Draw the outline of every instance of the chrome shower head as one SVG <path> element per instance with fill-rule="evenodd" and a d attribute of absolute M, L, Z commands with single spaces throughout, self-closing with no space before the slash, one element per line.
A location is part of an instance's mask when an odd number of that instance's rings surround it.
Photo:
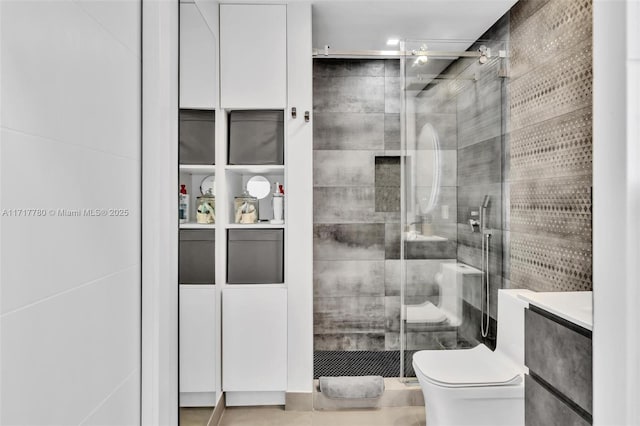
<path fill-rule="evenodd" d="M 485 195 L 482 205 L 483 208 L 487 208 L 489 204 L 490 200 L 490 196 L 489 195 Z"/>

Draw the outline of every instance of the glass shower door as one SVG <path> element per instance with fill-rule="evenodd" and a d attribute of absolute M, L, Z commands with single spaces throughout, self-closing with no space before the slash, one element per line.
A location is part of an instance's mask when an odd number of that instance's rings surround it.
<path fill-rule="evenodd" d="M 491 43 L 492 49 L 485 49 L 485 44 L 460 41 L 406 41 L 401 49 L 406 54 L 401 60 L 403 96 L 401 116 L 402 132 L 401 281 L 401 376 L 411 377 L 415 375 L 411 364 L 412 354 L 419 350 L 453 349 L 475 346 L 481 339 L 481 312 L 486 309 L 483 288 L 487 276 L 494 279 L 489 296 L 502 286 L 501 232 L 489 237 L 490 257 L 485 257 L 481 219 L 487 219 L 485 229 L 500 228 L 502 215 L 502 148 L 503 140 L 501 59 L 498 53 L 502 45 Z M 483 218 L 481 205 L 485 196 L 489 196 L 490 203 Z M 489 274 L 482 274 L 485 269 L 489 258 Z M 495 247 L 498 238 L 501 247 Z"/>

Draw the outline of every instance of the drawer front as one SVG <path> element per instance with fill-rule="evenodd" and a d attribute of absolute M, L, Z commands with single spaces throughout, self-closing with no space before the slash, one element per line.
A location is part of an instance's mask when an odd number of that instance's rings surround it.
<path fill-rule="evenodd" d="M 529 375 L 525 375 L 525 426 L 550 426 L 554 425 L 563 426 L 586 426 L 591 424 L 582 417 L 568 405 L 550 392 Z"/>
<path fill-rule="evenodd" d="M 525 365 L 539 377 L 587 412 L 592 415 L 592 342 L 590 338 L 573 329 L 530 309 L 525 309 Z"/>

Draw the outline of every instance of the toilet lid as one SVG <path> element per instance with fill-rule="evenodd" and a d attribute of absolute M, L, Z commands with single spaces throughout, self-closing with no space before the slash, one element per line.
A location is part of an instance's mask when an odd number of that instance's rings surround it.
<path fill-rule="evenodd" d="M 447 387 L 494 386 L 519 384 L 522 380 L 523 368 L 519 368 L 512 362 L 501 354 L 492 351 L 486 346 L 481 344 L 472 349 L 452 350 L 428 350 L 416 352 L 413 356 L 413 365 L 416 372 L 435 384 Z"/>

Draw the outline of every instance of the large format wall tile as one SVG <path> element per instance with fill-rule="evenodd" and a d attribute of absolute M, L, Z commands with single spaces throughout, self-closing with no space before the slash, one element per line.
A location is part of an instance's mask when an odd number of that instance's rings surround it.
<path fill-rule="evenodd" d="M 401 77 L 400 70 L 400 61 L 398 60 L 386 60 L 385 63 L 385 77 Z"/>
<path fill-rule="evenodd" d="M 397 77 L 386 77 L 384 81 L 385 81 L 385 90 L 384 94 L 385 100 L 384 104 L 385 106 L 385 113 L 400 113 L 401 107 L 401 78 Z"/>
<path fill-rule="evenodd" d="M 314 95 L 313 100 L 315 112 L 346 112 L 385 113 L 385 77 L 316 77 L 314 80 Z"/>
<path fill-rule="evenodd" d="M 440 109 L 434 112 L 426 113 L 419 113 L 415 114 L 416 144 L 416 149 L 433 149 L 433 143 L 432 138 L 421 137 L 423 129 L 427 124 L 431 125 L 434 131 L 441 149 L 457 149 L 458 145 L 457 126 L 457 119 L 455 111 L 448 113 L 443 113 Z M 428 133 L 423 134 L 428 136 Z"/>
<path fill-rule="evenodd" d="M 314 261 L 314 297 L 368 296 L 381 296 L 385 294 L 385 261 Z"/>
<path fill-rule="evenodd" d="M 384 114 L 384 150 L 401 150 L 401 129 L 400 114 L 394 113 Z"/>
<path fill-rule="evenodd" d="M 383 113 L 362 113 L 358 112 L 350 113 L 320 112 L 314 111 L 313 129 L 314 133 L 314 150 L 385 150 L 385 122 Z M 399 116 L 398 119 L 398 150 L 400 141 L 399 128 Z"/>
<path fill-rule="evenodd" d="M 435 165 L 435 159 L 436 151 L 432 149 L 426 149 L 422 150 L 418 150 L 413 153 L 415 160 L 414 164 L 415 168 L 415 181 L 412 186 L 428 187 L 432 186 L 436 177 L 434 173 Z M 440 187 L 455 187 L 457 182 L 457 151 L 453 149 L 442 149 L 438 152 L 440 153 L 438 164 L 440 183 Z"/>
<path fill-rule="evenodd" d="M 385 258 L 385 233 L 384 224 L 314 224 L 314 260 L 381 260 Z"/>
<path fill-rule="evenodd" d="M 385 334 L 380 332 L 376 333 L 351 333 L 340 332 L 336 333 L 314 333 L 314 350 L 319 351 L 380 351 L 385 350 Z"/>
<path fill-rule="evenodd" d="M 400 224 L 385 224 L 384 243 L 384 259 L 400 259 L 401 243 L 401 229 Z"/>
<path fill-rule="evenodd" d="M 459 149 L 458 152 L 458 186 L 472 185 L 501 182 L 501 137 L 499 136 Z"/>
<path fill-rule="evenodd" d="M 383 333 L 385 328 L 384 296 L 360 296 L 356 297 L 316 297 L 314 300 L 314 330 L 315 334 L 334 333 L 378 332 Z"/>
<path fill-rule="evenodd" d="M 407 260 L 404 262 L 405 266 L 405 277 L 406 281 L 405 296 L 409 297 L 414 296 L 435 296 L 439 295 L 439 288 L 435 280 L 435 276 L 441 269 L 442 263 L 448 263 L 455 262 L 455 259 L 439 259 L 437 260 Z M 385 260 L 385 296 L 400 296 L 400 276 L 402 264 L 401 260 Z"/>
<path fill-rule="evenodd" d="M 454 329 L 449 331 L 432 331 L 427 333 L 423 332 L 406 332 L 406 350 L 438 350 L 455 348 L 457 340 L 457 331 Z"/>
<path fill-rule="evenodd" d="M 433 223 L 433 234 L 445 237 L 449 237 L 455 239 L 455 229 L 453 233 L 448 233 L 449 227 L 443 225 L 457 223 L 457 218 L 456 214 L 457 206 L 457 186 L 441 186 L 436 196 L 436 204 L 432 211 L 428 213 Z M 421 213 L 425 213 L 428 208 L 433 189 L 432 187 L 416 186 L 415 193 L 416 203 L 419 207 Z"/>
<path fill-rule="evenodd" d="M 461 92 L 458 97 L 458 147 L 460 148 L 492 138 L 500 137 L 502 130 L 502 81 L 494 75 L 490 78 L 481 79 Z"/>
<path fill-rule="evenodd" d="M 444 80 L 435 80 L 430 83 L 421 91 L 416 94 L 414 101 L 415 114 L 431 114 L 435 113 L 452 114 L 456 114 L 457 106 L 457 102 L 455 92 L 451 90 L 451 84 L 453 80 L 442 79 Z"/>
<path fill-rule="evenodd" d="M 483 202 L 486 195 L 490 196 L 487 214 L 487 227 L 500 230 L 503 226 L 502 213 L 502 204 L 503 200 L 502 187 L 501 183 L 490 183 L 486 184 L 474 184 L 458 187 L 457 212 L 458 222 L 464 225 L 470 229 L 469 221 L 470 217 L 470 211 L 480 211 L 480 207 Z"/>
<path fill-rule="evenodd" d="M 375 187 L 314 187 L 314 223 L 383 223 L 385 218 L 383 213 L 375 212 Z"/>
<path fill-rule="evenodd" d="M 357 76 L 384 77 L 386 72 L 386 60 L 354 59 L 348 59 L 344 60 L 336 59 L 314 59 L 313 64 L 313 74 L 314 78 L 319 77 L 352 77 Z"/>
<path fill-rule="evenodd" d="M 384 298 L 385 310 L 385 332 L 400 332 L 401 305 L 401 301 L 399 296 L 387 296 Z"/>
<path fill-rule="evenodd" d="M 322 186 L 326 187 L 339 186 L 371 186 L 374 179 L 374 162 L 375 156 L 373 151 L 363 151 L 319 150 L 314 152 L 313 165 L 313 183 L 315 187 Z"/>
<path fill-rule="evenodd" d="M 457 244 L 455 240 L 449 240 L 445 241 L 405 241 L 405 259 L 450 259 L 456 257 L 456 250 Z"/>
<path fill-rule="evenodd" d="M 479 233 L 471 234 L 462 224 L 460 230 L 457 251 L 457 257 L 458 261 L 481 270 L 486 268 L 483 268 L 481 244 L 481 237 Z M 503 250 L 502 231 L 494 229 L 489 244 L 489 277 L 491 283 L 500 283 L 504 274 L 503 269 Z M 498 285 L 495 290 L 497 295 Z"/>

